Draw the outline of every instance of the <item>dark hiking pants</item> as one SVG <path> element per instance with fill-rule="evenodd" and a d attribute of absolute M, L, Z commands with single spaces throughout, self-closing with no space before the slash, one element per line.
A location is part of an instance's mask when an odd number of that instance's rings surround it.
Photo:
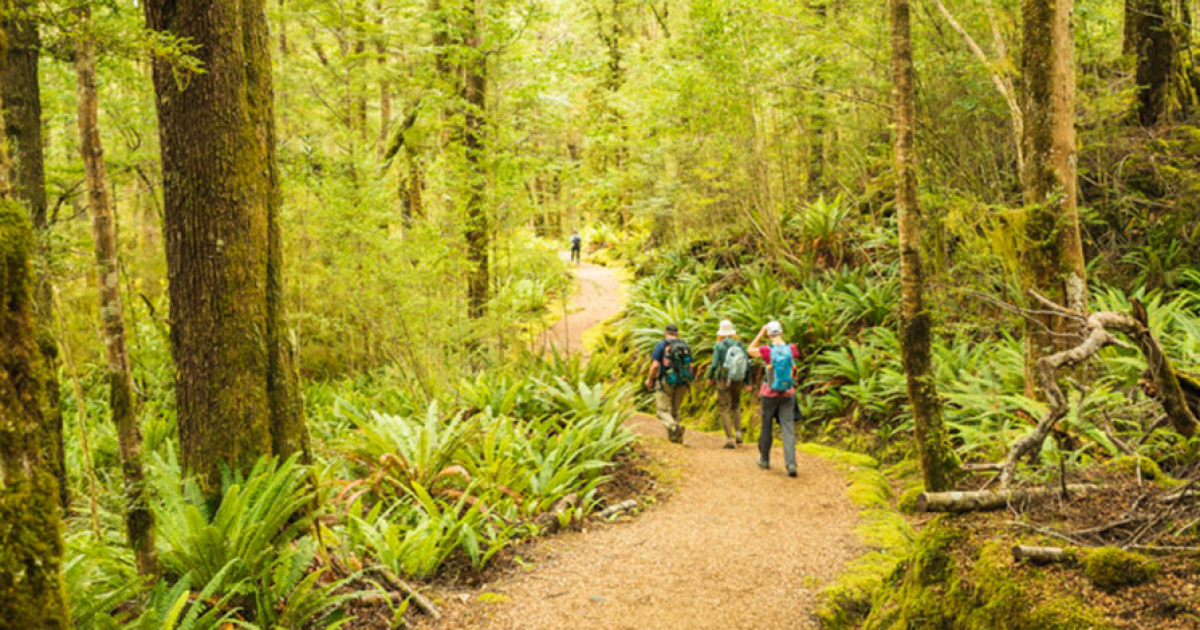
<path fill-rule="evenodd" d="M 769 462 L 771 449 L 773 442 L 773 422 L 777 419 L 781 429 L 785 463 L 789 469 L 794 469 L 796 465 L 796 451 L 795 420 L 796 402 L 795 397 L 772 397 L 762 396 L 762 411 L 761 428 L 758 446 L 762 462 Z"/>

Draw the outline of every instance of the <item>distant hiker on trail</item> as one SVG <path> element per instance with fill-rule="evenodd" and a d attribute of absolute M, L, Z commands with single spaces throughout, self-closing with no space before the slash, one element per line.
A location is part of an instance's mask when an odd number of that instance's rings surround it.
<path fill-rule="evenodd" d="M 573 230 L 570 239 L 570 243 L 571 261 L 577 264 L 581 262 L 581 255 L 582 239 L 577 230 Z"/>
<path fill-rule="evenodd" d="M 796 345 L 785 343 L 781 324 L 775 320 L 765 325 L 750 344 L 749 353 L 760 356 L 767 365 L 765 380 L 760 389 L 761 403 L 761 432 L 759 438 L 759 453 L 758 466 L 764 470 L 769 469 L 770 452 L 773 441 L 773 422 L 777 417 L 781 430 L 786 468 L 790 477 L 797 477 L 795 426 L 796 399 L 795 366 L 800 356 Z M 759 346 L 760 342 L 765 335 L 770 339 L 769 345 Z"/>
<path fill-rule="evenodd" d="M 742 442 L 741 416 L 740 405 L 742 388 L 749 376 L 749 355 L 743 342 L 738 339 L 736 331 L 731 321 L 721 320 L 717 334 L 718 340 L 714 346 L 712 363 L 708 370 L 707 377 L 710 385 L 715 385 L 718 394 L 717 413 L 722 424 L 727 438 L 724 448 L 733 449 Z"/>
<path fill-rule="evenodd" d="M 649 373 L 646 383 L 647 389 L 656 389 L 656 409 L 657 417 L 667 430 L 668 439 L 673 443 L 682 444 L 685 429 L 681 422 L 680 411 L 684 396 L 693 379 L 691 350 L 687 343 L 680 339 L 678 328 L 675 324 L 670 324 L 665 327 L 665 338 L 657 344 L 653 350 Z"/>

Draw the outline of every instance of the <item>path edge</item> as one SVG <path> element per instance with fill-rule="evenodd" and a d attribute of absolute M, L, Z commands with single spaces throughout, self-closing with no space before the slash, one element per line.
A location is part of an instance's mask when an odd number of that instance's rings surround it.
<path fill-rule="evenodd" d="M 821 589 L 813 616 L 827 629 L 856 628 L 864 610 L 870 610 L 875 594 L 880 591 L 885 581 L 907 557 L 913 545 L 915 530 L 908 520 L 894 507 L 892 487 L 876 459 L 870 456 L 816 443 L 807 442 L 796 445 L 798 451 L 828 461 L 848 478 L 844 497 L 858 507 L 860 523 L 855 529 L 855 535 L 860 545 L 867 551 L 848 563 L 831 582 Z"/>

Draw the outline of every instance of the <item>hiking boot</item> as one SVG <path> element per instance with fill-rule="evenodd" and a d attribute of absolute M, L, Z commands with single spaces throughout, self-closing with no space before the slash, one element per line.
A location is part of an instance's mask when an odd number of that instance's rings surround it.
<path fill-rule="evenodd" d="M 740 445 L 744 443 L 743 440 L 742 434 L 740 431 L 736 433 L 735 437 L 735 441 L 737 445 Z"/>
<path fill-rule="evenodd" d="M 736 446 L 734 442 L 735 441 L 729 440 L 725 443 L 724 448 L 727 449 L 734 449 L 737 447 Z"/>
<path fill-rule="evenodd" d="M 768 461 L 760 458 L 756 463 L 759 468 L 765 470 L 769 470 L 770 466 Z"/>
<path fill-rule="evenodd" d="M 682 445 L 683 443 L 683 439 L 685 432 L 685 428 L 682 424 L 678 424 L 676 428 L 677 434 L 676 443 Z"/>
<path fill-rule="evenodd" d="M 794 466 L 789 466 L 787 469 L 788 476 L 794 478 L 798 476 L 797 468 Z"/>

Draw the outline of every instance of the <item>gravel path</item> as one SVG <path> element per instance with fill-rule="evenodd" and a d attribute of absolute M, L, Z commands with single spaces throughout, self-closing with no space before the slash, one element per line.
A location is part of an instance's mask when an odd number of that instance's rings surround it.
<path fill-rule="evenodd" d="M 790 629 L 816 627 L 810 616 L 817 592 L 859 551 L 853 533 L 858 513 L 845 497 L 845 478 L 826 461 L 799 454 L 799 478 L 788 478 L 782 469 L 782 455 L 777 448 L 770 472 L 756 468 L 756 449 L 750 444 L 735 450 L 723 450 L 724 437 L 689 431 L 682 447 L 666 443 L 663 428 L 652 418 L 637 415 L 629 424 L 662 463 L 667 478 L 675 477 L 675 492 L 667 501 L 621 523 L 597 525 L 536 544 L 522 555 L 527 565 L 471 593 L 443 594 L 445 620 L 420 627 L 442 630 L 473 628 L 524 630 L 597 629 Z M 620 309 L 615 276 L 598 275 L 599 303 Z M 586 326 L 573 320 L 563 326 L 582 332 Z M 582 312 L 594 319 L 600 315 L 586 308 Z M 580 268 L 581 277 L 594 271 Z"/>
<path fill-rule="evenodd" d="M 620 281 L 613 269 L 585 263 L 574 268 L 578 284 L 578 290 L 571 300 L 571 312 L 543 334 L 540 340 L 542 352 L 554 347 L 568 353 L 583 353 L 583 334 L 589 329 L 600 324 L 619 312 L 623 307 Z"/>

